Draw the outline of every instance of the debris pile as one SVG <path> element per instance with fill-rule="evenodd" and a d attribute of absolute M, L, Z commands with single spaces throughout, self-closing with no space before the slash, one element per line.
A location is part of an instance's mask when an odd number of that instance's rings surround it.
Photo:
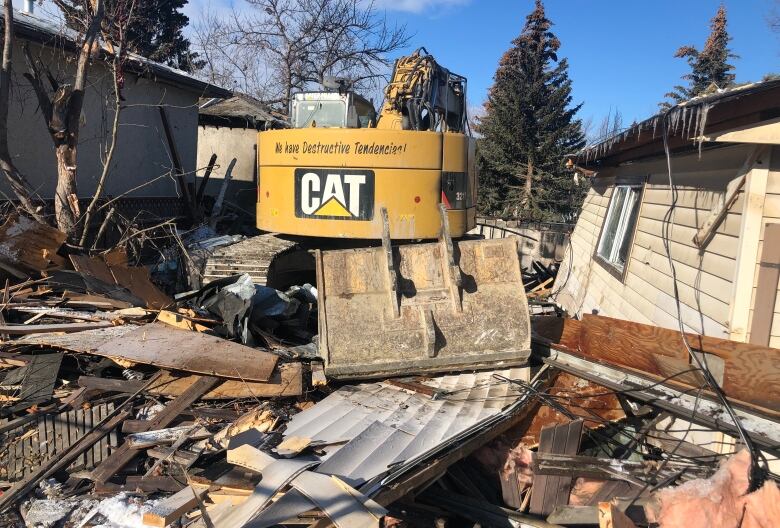
<path fill-rule="evenodd" d="M 320 293 L 311 283 L 281 291 L 255 284 L 249 275 L 228 276 L 171 296 L 153 282 L 146 268 L 129 266 L 118 249 L 99 256 L 62 255 L 62 237 L 45 227 L 14 217 L 0 228 L 0 267 L 8 277 L 0 293 L 0 524 L 36 527 L 138 526 L 267 527 L 282 525 L 341 526 L 623 526 L 777 526 L 780 519 L 776 474 L 762 472 L 762 458 L 780 455 L 778 350 L 698 336 L 687 337 L 722 386 L 725 399 L 719 400 L 692 365 L 677 332 L 590 315 L 578 321 L 548 315 L 532 318 L 534 355 L 521 366 L 495 362 L 414 376 L 407 372 L 379 379 L 327 378 L 319 355 L 317 311 Z M 760 369 L 765 390 L 751 386 Z M 749 441 L 723 447 L 724 437 Z M 726 410 L 737 413 L 741 427 L 729 420 Z"/>

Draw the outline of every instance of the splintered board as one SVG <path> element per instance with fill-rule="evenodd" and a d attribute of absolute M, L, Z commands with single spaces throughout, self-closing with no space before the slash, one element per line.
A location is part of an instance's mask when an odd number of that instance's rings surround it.
<path fill-rule="evenodd" d="M 175 329 L 161 323 L 152 323 L 138 328 L 100 345 L 90 353 L 107 357 L 136 363 L 153 365 L 162 368 L 180 370 L 199 374 L 216 376 L 233 379 L 265 382 L 270 380 L 279 357 L 269 352 L 249 347 L 217 337 L 200 333 Z"/>
<path fill-rule="evenodd" d="M 532 323 L 537 343 L 566 351 L 588 359 L 627 369 L 647 377 L 666 380 L 670 386 L 699 388 L 702 383 L 691 370 L 694 366 L 684 345 L 679 331 L 601 316 L 586 314 L 581 321 L 552 317 L 537 317 Z M 769 416 L 778 416 L 780 407 L 780 349 L 687 333 L 686 339 L 692 350 L 702 352 L 712 372 L 729 398 Z"/>

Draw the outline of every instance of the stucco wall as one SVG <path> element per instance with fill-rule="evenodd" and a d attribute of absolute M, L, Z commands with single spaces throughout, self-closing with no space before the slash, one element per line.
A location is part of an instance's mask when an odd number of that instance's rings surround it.
<path fill-rule="evenodd" d="M 216 196 L 219 190 L 230 161 L 234 158 L 237 160 L 232 172 L 232 177 L 226 193 L 226 200 L 234 203 L 254 215 L 257 191 L 256 178 L 256 158 L 257 131 L 252 129 L 206 126 L 198 126 L 197 164 L 200 169 L 206 167 L 212 154 L 217 154 L 217 166 L 211 175 L 206 190 L 207 194 Z"/>
<path fill-rule="evenodd" d="M 193 171 L 196 166 L 197 142 L 197 93 L 171 84 L 149 80 L 126 72 L 123 92 L 125 109 L 120 114 L 119 140 L 104 193 L 114 197 L 142 185 L 128 196 L 137 197 L 172 197 L 178 195 L 175 181 L 169 174 L 172 166 L 157 106 L 165 104 L 184 170 Z M 17 166 L 40 196 L 46 199 L 52 198 L 56 182 L 56 166 L 53 144 L 41 114 L 32 88 L 21 74 L 27 70 L 18 38 L 14 50 L 14 71 L 9 119 L 9 146 Z M 95 62 L 90 69 L 84 107 L 81 118 L 82 125 L 78 153 L 78 188 L 80 198 L 92 197 L 102 168 L 100 155 L 107 143 L 112 124 L 114 108 L 110 73 L 103 63 Z M 64 82 L 71 81 L 75 58 L 71 54 L 66 61 L 62 51 L 30 43 L 31 54 L 49 67 L 56 78 Z M 0 180 L 0 191 L 8 194 L 8 186 Z"/>
<path fill-rule="evenodd" d="M 663 220 L 672 199 L 664 157 L 601 172 L 595 179 L 571 238 L 571 247 L 558 274 L 554 288 L 560 291 L 556 299 L 572 314 L 593 313 L 671 328 L 678 328 L 671 273 L 662 236 Z M 671 237 L 671 253 L 676 269 L 684 323 L 689 331 L 722 338 L 728 338 L 731 304 L 743 198 L 739 197 L 704 252 L 700 253 L 691 238 L 708 217 L 715 201 L 724 194 L 728 182 L 735 177 L 748 155 L 751 145 L 727 147 L 673 158 L 674 181 L 678 188 L 678 200 Z M 643 194 L 637 227 L 624 279 L 617 278 L 593 257 L 616 178 L 637 176 L 648 178 Z"/>

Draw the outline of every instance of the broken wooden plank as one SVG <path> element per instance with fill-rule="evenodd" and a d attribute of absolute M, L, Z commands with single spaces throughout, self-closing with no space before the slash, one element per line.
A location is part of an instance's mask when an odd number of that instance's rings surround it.
<path fill-rule="evenodd" d="M 47 333 L 70 333 L 114 326 L 116 325 L 110 321 L 99 321 L 95 322 L 84 322 L 64 323 L 35 325 L 15 324 L 6 324 L 0 326 L 0 333 L 15 335 L 23 335 Z"/>
<path fill-rule="evenodd" d="M 78 272 L 88 274 L 108 284 L 115 284 L 116 282 L 108 266 L 105 261 L 97 257 L 91 257 L 84 255 L 70 255 L 69 258 L 74 268 Z"/>
<path fill-rule="evenodd" d="M 155 309 L 162 309 L 173 304 L 173 300 L 163 292 L 151 281 L 148 269 L 142 266 L 136 267 L 115 266 L 110 268 L 112 274 L 117 284 L 126 288 L 135 296 L 143 300 L 147 307 Z"/>
<path fill-rule="evenodd" d="M 145 381 L 103 378 L 91 376 L 80 376 L 77 381 L 78 386 L 89 389 L 98 390 L 107 392 L 132 393 L 136 391 L 140 388 L 145 385 Z"/>
<path fill-rule="evenodd" d="M 701 249 L 704 249 L 709 242 L 714 236 L 718 227 L 727 214 L 731 207 L 737 199 L 745 183 L 748 174 L 756 163 L 756 161 L 765 155 L 769 147 L 762 145 L 754 145 L 752 149 L 738 173 L 736 177 L 728 183 L 725 194 L 721 202 L 715 204 L 709 216 L 693 238 L 694 244 Z"/>
<path fill-rule="evenodd" d="M 179 481 L 177 478 L 168 476 L 158 476 L 146 478 L 136 475 L 131 475 L 126 478 L 124 485 L 109 483 L 99 483 L 94 486 L 94 493 L 101 495 L 115 495 L 121 492 L 160 493 L 158 492 L 175 493 L 182 489 L 187 485 L 183 481 L 183 476 Z"/>
<path fill-rule="evenodd" d="M 298 396 L 303 393 L 303 370 L 300 362 L 279 364 L 266 382 L 260 382 L 225 379 L 217 386 L 202 397 L 203 400 L 212 400 L 246 398 L 264 398 Z M 174 396 L 180 394 L 184 388 L 190 384 L 192 376 L 178 376 L 165 371 L 158 382 L 149 390 L 151 394 Z"/>
<path fill-rule="evenodd" d="M 161 310 L 157 316 L 157 321 L 161 322 L 180 329 L 184 330 L 202 332 L 206 332 L 210 331 L 210 328 L 194 321 L 181 314 L 168 310 Z"/>
<path fill-rule="evenodd" d="M 324 369 L 324 365 L 319 361 L 314 361 L 310 364 L 311 366 L 311 382 L 313 387 L 323 387 L 327 385 L 327 379 L 325 375 Z"/>
<path fill-rule="evenodd" d="M 197 507 L 199 498 L 204 495 L 206 490 L 188 486 L 175 494 L 162 500 L 156 504 L 147 512 L 143 513 L 143 525 L 152 527 L 164 528 L 176 520 L 189 511 Z"/>
<path fill-rule="evenodd" d="M 173 444 L 183 432 L 191 440 L 200 440 L 212 436 L 206 429 L 200 426 L 187 425 L 183 426 L 154 430 L 149 430 L 141 432 L 133 433 L 127 436 L 126 441 L 132 449 L 144 449 L 156 446 Z"/>
<path fill-rule="evenodd" d="M 158 447 L 149 449 L 146 452 L 149 457 L 157 459 L 159 461 L 170 461 L 178 465 L 184 466 L 186 468 L 195 463 L 200 456 L 200 454 L 187 449 L 174 449 L 171 447 Z M 150 476 L 149 478 L 154 478 Z"/>
<path fill-rule="evenodd" d="M 275 354 L 229 341 L 215 336 L 175 329 L 161 323 L 152 323 L 133 330 L 116 339 L 104 343 L 91 352 L 97 355 L 165 368 L 242 380 L 267 382 L 271 377 L 278 358 Z"/>
<path fill-rule="evenodd" d="M 29 357 L 26 358 L 17 354 L 6 352 L 0 351 L 0 368 L 6 368 L 23 367 L 28 365 L 30 361 Z"/>
<path fill-rule="evenodd" d="M 212 390 L 202 396 L 200 400 L 212 400 L 246 398 L 261 398 L 298 396 L 303 393 L 302 366 L 299 362 L 279 364 L 268 382 L 245 382 L 227 379 L 223 380 Z M 192 384 L 197 375 L 183 376 L 175 375 L 167 371 L 162 371 L 159 380 L 146 391 L 150 394 L 172 397 L 178 396 Z M 78 380 L 78 386 L 110 392 L 130 393 L 135 391 L 143 382 L 130 380 L 102 378 L 91 376 L 80 376 Z M 205 409 L 203 413 L 208 413 L 213 410 Z"/>
<path fill-rule="evenodd" d="M 0 227 L 0 261 L 12 267 L 31 272 L 38 272 L 46 270 L 54 266 L 61 266 L 64 261 L 56 252 L 67 238 L 66 234 L 50 226 L 38 222 L 28 217 L 13 213 L 8 216 L 5 222 Z"/>
<path fill-rule="evenodd" d="M 158 429 L 166 427 L 174 420 L 190 405 L 198 399 L 218 382 L 217 378 L 205 376 L 198 379 L 180 396 L 168 403 L 153 419 L 149 420 L 149 430 Z M 132 459 L 137 453 L 125 442 L 96 468 L 88 477 L 95 482 L 105 482 L 114 475 Z"/>
<path fill-rule="evenodd" d="M 432 387 L 431 387 L 420 382 L 426 378 L 420 377 L 410 377 L 406 378 L 392 378 L 385 380 L 386 383 L 415 392 L 426 395 L 430 397 L 434 397 L 438 391 Z"/>

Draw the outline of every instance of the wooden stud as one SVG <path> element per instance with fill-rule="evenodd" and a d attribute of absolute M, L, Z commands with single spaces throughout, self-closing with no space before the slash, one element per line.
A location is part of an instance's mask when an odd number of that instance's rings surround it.
<path fill-rule="evenodd" d="M 778 280 L 780 276 L 780 223 L 765 224 L 764 231 L 762 254 L 759 265 L 758 279 L 755 299 L 753 305 L 753 315 L 750 330 L 750 343 L 765 346 L 769 346 L 771 335 L 778 285 Z"/>
<path fill-rule="evenodd" d="M 745 184 L 744 208 L 742 212 L 742 220 L 732 293 L 732 298 L 730 314 L 730 339 L 742 342 L 746 342 L 749 320 L 749 315 L 757 260 L 760 235 L 763 219 L 763 213 L 771 156 L 771 149 L 756 164 L 748 174 Z"/>
<path fill-rule="evenodd" d="M 176 520 L 189 511 L 197 507 L 199 499 L 205 492 L 205 489 L 188 486 L 175 494 L 162 500 L 151 509 L 143 515 L 143 525 L 152 527 L 163 528 Z"/>

